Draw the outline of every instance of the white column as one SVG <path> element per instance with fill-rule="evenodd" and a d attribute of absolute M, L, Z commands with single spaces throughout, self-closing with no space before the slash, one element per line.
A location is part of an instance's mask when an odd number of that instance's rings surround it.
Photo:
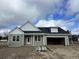
<path fill-rule="evenodd" d="M 43 36 L 43 43 L 42 50 L 47 50 L 46 46 L 47 44 L 47 40 L 45 36 Z"/>
<path fill-rule="evenodd" d="M 42 46 L 43 44 L 43 36 L 41 36 Z"/>
<path fill-rule="evenodd" d="M 46 45 L 46 39 L 44 35 L 43 38 L 43 45 Z"/>
<path fill-rule="evenodd" d="M 30 43 L 31 41 L 31 47 L 33 44 L 32 36 L 31 34 Z"/>
<path fill-rule="evenodd" d="M 34 36 L 35 38 L 34 34 L 32 38 L 33 40 L 33 47 L 34 45 L 34 40 L 35 42 L 34 38 L 35 40 Z"/>
<path fill-rule="evenodd" d="M 47 47 L 47 37 L 45 37 L 46 45 Z"/>
<path fill-rule="evenodd" d="M 25 43 L 24 40 L 25 42 L 24 35 L 21 35 L 21 39 L 23 39 L 22 42 L 23 47 Z"/>
<path fill-rule="evenodd" d="M 43 45 L 47 46 L 45 45 L 47 45 L 47 40 L 45 36 L 43 36 Z"/>
<path fill-rule="evenodd" d="M 69 39 L 67 35 L 65 38 L 65 45 L 69 45 Z"/>

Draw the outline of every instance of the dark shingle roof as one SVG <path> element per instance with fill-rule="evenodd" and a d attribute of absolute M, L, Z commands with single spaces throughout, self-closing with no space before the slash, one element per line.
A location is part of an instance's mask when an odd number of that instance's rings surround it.
<path fill-rule="evenodd" d="M 61 33 L 66 34 L 64 33 L 69 33 L 69 31 L 66 31 L 59 27 L 58 28 L 58 33 Z"/>
<path fill-rule="evenodd" d="M 38 28 L 42 31 L 40 32 L 47 33 L 51 33 L 51 29 L 48 27 L 40 27 Z"/>
<path fill-rule="evenodd" d="M 38 27 L 38 29 L 42 30 L 40 31 L 22 31 L 25 33 L 43 33 L 56 34 L 69 34 L 69 31 L 66 31 L 59 27 L 54 27 L 57 28 L 58 28 L 58 32 L 51 32 L 51 28 L 55 28 L 53 27 Z"/>
<path fill-rule="evenodd" d="M 40 31 L 22 31 L 25 33 L 43 33 Z"/>

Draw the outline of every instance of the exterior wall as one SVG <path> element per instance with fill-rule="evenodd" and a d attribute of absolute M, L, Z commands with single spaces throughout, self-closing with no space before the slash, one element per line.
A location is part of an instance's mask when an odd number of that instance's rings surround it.
<path fill-rule="evenodd" d="M 34 38 L 34 46 L 42 46 L 43 44 L 43 36 L 41 36 L 40 41 L 35 41 L 35 35 Z"/>
<path fill-rule="evenodd" d="M 24 46 L 24 35 L 22 34 L 17 35 L 19 34 L 9 34 L 8 39 L 8 46 L 11 47 L 17 47 Z M 13 41 L 13 36 L 20 36 L 19 39 L 20 37 L 19 41 L 15 40 L 17 41 Z M 15 39 L 16 39 L 16 38 L 15 37 Z"/>
<path fill-rule="evenodd" d="M 40 48 L 44 48 L 43 47 L 47 46 L 47 37 L 61 37 L 65 38 L 65 45 L 69 45 L 69 40 L 68 36 L 60 36 L 56 35 L 58 36 L 54 35 L 56 36 L 52 35 L 47 36 L 43 35 L 41 36 L 40 41 L 35 41 L 35 35 L 31 35 L 30 42 L 32 44 L 28 45 L 25 46 L 43 46 Z M 11 47 L 17 47 L 24 46 L 24 38 L 25 40 L 24 34 L 9 34 L 8 39 L 8 46 Z M 19 41 L 13 41 L 13 36 L 20 36 L 20 37 Z"/>

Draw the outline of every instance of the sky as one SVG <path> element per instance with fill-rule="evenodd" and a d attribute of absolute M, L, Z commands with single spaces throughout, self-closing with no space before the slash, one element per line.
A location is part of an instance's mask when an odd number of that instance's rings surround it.
<path fill-rule="evenodd" d="M 79 34 L 79 0 L 0 0 L 0 33 L 6 32 L 10 32 L 9 31 L 17 26 L 19 26 L 26 22 L 27 21 L 31 21 L 35 26 L 40 27 L 47 27 L 54 26 L 58 26 L 64 29 L 64 30 L 68 30 L 72 32 L 71 33 L 75 34 Z"/>

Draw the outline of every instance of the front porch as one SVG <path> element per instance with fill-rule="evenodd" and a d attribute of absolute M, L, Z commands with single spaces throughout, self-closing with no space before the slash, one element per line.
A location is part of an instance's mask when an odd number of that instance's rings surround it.
<path fill-rule="evenodd" d="M 24 35 L 24 46 L 42 46 L 46 45 L 46 40 L 44 35 Z"/>

